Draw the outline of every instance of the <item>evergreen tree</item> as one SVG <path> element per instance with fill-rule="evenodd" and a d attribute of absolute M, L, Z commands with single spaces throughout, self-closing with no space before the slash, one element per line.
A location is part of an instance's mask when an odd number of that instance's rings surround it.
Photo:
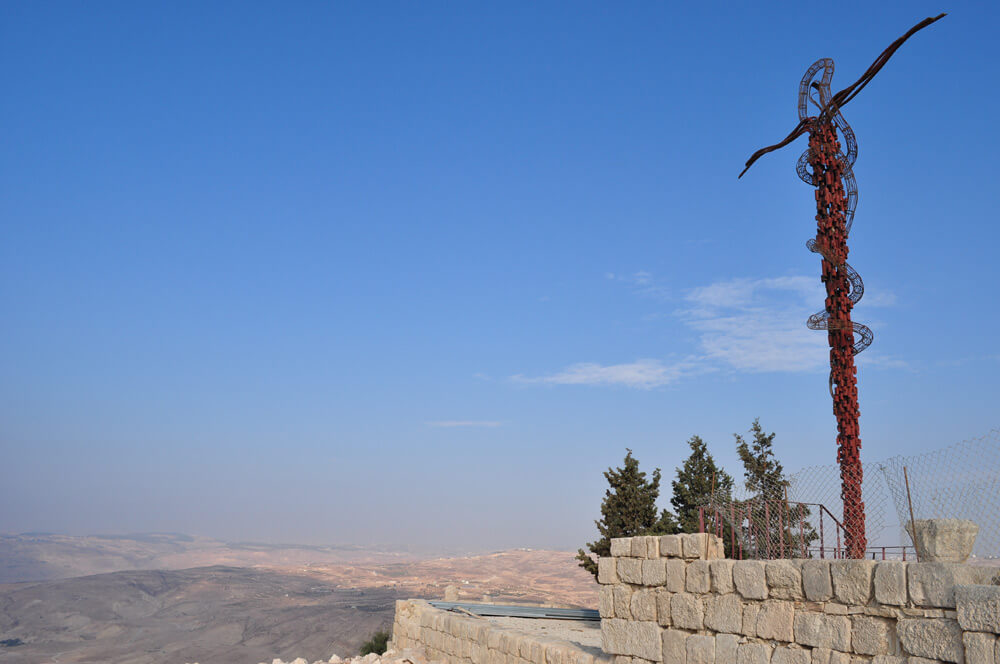
<path fill-rule="evenodd" d="M 680 468 L 676 468 L 676 479 L 672 481 L 673 495 L 671 502 L 682 532 L 693 533 L 699 532 L 699 508 L 708 505 L 713 501 L 728 501 L 733 487 L 733 479 L 727 472 L 717 465 L 712 455 L 708 452 L 706 443 L 698 436 L 694 434 L 688 442 L 692 452 Z"/>
<path fill-rule="evenodd" d="M 603 473 L 610 486 L 601 504 L 601 520 L 595 521 L 601 538 L 586 545 L 593 555 L 606 557 L 610 555 L 610 542 L 612 538 L 646 535 L 672 534 L 677 532 L 677 525 L 671 514 L 665 510 L 659 513 L 656 504 L 660 489 L 661 471 L 657 467 L 647 481 L 645 472 L 639 471 L 639 461 L 632 456 L 632 451 L 628 448 L 623 467 L 609 469 Z M 596 576 L 598 570 L 597 561 L 583 549 L 579 549 L 576 559 L 580 561 L 579 565 Z"/>

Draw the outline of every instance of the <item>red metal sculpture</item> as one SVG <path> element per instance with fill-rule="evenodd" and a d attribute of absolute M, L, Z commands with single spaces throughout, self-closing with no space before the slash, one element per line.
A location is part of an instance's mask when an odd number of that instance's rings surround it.
<path fill-rule="evenodd" d="M 809 317 L 807 325 L 810 329 L 827 331 L 830 350 L 830 388 L 838 429 L 838 459 L 841 469 L 846 555 L 851 558 L 863 558 L 867 547 L 864 506 L 861 487 L 863 476 L 860 453 L 858 394 L 854 356 L 872 344 L 873 335 L 869 328 L 851 320 L 851 310 L 863 295 L 864 287 L 860 276 L 847 262 L 848 253 L 847 240 L 852 225 L 857 199 L 857 190 L 852 168 L 857 155 L 855 135 L 839 110 L 864 88 L 898 48 L 914 33 L 946 15 L 942 14 L 919 23 L 888 47 L 857 82 L 834 95 L 829 94 L 835 64 L 828 58 L 819 60 L 808 69 L 800 84 L 799 97 L 799 124 L 782 142 L 754 152 L 740 176 L 762 155 L 783 147 L 808 131 L 809 146 L 799 159 L 796 170 L 801 179 L 816 187 L 817 235 L 807 242 L 807 247 L 822 257 L 822 278 L 827 294 L 824 310 Z M 816 117 L 808 114 L 810 103 L 818 109 Z M 844 142 L 843 149 L 838 138 L 838 131 Z M 815 80 L 822 71 L 821 80 Z"/>

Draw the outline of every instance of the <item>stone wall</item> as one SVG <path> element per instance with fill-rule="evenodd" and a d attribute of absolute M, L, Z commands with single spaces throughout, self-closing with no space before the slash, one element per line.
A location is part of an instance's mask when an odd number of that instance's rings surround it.
<path fill-rule="evenodd" d="M 615 657 L 614 664 L 823 664 L 928 664 L 937 663 L 1000 664 L 1000 569 L 960 564 L 857 560 L 814 560 L 735 561 L 723 558 L 722 542 L 712 534 L 612 539 L 611 556 L 599 560 L 600 605 L 603 651 Z"/>
<path fill-rule="evenodd" d="M 588 652 L 577 644 L 494 624 L 481 617 L 460 614 L 435 608 L 424 600 L 401 600 L 396 603 L 395 618 L 389 647 L 394 650 L 421 649 L 429 660 L 453 664 L 612 664 L 610 658 Z"/>

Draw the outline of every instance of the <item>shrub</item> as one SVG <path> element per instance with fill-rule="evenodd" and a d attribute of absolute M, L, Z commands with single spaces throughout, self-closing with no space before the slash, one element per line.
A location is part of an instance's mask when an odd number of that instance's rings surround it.
<path fill-rule="evenodd" d="M 385 629 L 374 633 L 370 639 L 361 646 L 359 653 L 362 656 L 373 653 L 379 655 L 383 655 L 386 651 L 390 634 L 389 630 Z"/>

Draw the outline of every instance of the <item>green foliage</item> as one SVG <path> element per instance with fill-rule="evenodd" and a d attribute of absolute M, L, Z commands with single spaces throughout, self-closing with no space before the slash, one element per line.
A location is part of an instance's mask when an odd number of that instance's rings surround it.
<path fill-rule="evenodd" d="M 390 635 L 389 630 L 379 630 L 373 634 L 371 638 L 360 647 L 359 655 L 364 656 L 373 653 L 381 655 L 386 652 Z"/>
<path fill-rule="evenodd" d="M 773 451 L 773 441 L 776 435 L 775 433 L 766 434 L 757 417 L 752 424 L 750 432 L 753 436 L 752 443 L 748 443 L 740 434 L 734 434 L 737 452 L 744 466 L 744 473 L 747 489 L 767 500 L 783 499 L 784 487 L 788 484 L 784 477 L 782 464 L 776 458 Z"/>
<path fill-rule="evenodd" d="M 708 505 L 716 500 L 729 499 L 733 486 L 733 478 L 723 469 L 717 465 L 712 455 L 708 452 L 706 443 L 698 436 L 694 434 L 688 442 L 692 452 L 680 468 L 676 468 L 676 478 L 672 483 L 673 494 L 671 504 L 677 516 L 681 532 L 694 533 L 699 531 L 699 507 Z"/>
<path fill-rule="evenodd" d="M 660 469 L 656 468 L 648 480 L 645 472 L 639 470 L 639 461 L 632 456 L 632 451 L 628 448 L 623 467 L 609 468 L 604 474 L 610 486 L 601 504 L 601 520 L 595 521 L 601 538 L 586 545 L 592 555 L 610 556 L 610 542 L 612 538 L 646 535 L 672 534 L 678 531 L 677 524 L 672 515 L 665 510 L 659 513 L 655 502 L 659 496 L 661 475 Z M 596 560 L 583 549 L 579 549 L 576 559 L 580 561 L 579 565 L 596 576 L 598 570 Z"/>

